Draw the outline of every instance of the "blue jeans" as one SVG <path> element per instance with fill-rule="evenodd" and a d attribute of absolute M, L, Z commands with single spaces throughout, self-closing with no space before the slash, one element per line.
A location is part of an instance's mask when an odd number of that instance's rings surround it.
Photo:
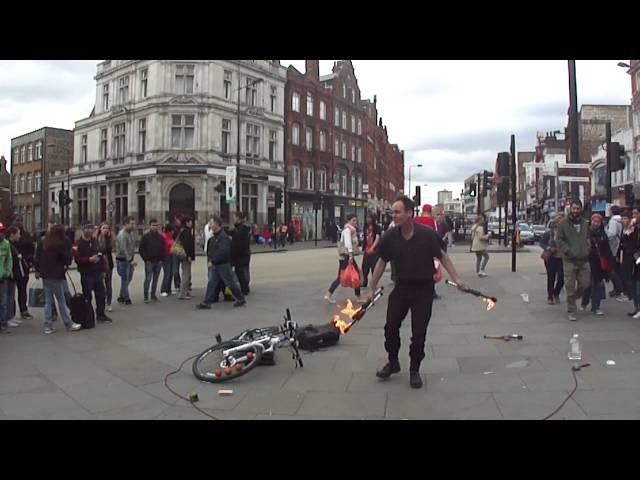
<path fill-rule="evenodd" d="M 112 284 L 112 276 L 113 270 L 108 268 L 107 268 L 104 274 L 104 278 L 105 298 L 106 305 L 111 305 L 112 301 L 112 291 L 113 293 Z"/>
<path fill-rule="evenodd" d="M 605 286 L 603 280 L 592 280 L 591 287 L 591 311 L 594 312 L 600 309 L 601 300 L 605 298 Z"/>
<path fill-rule="evenodd" d="M 117 260 L 117 269 L 118 273 L 121 278 L 121 284 L 119 298 L 123 300 L 130 300 L 130 296 L 128 287 L 132 280 L 133 276 L 134 269 L 133 265 L 129 262 L 125 261 Z"/>
<path fill-rule="evenodd" d="M 179 290 L 181 285 L 180 266 L 180 260 L 175 256 L 171 256 L 172 260 L 174 285 L 175 289 Z"/>
<path fill-rule="evenodd" d="M 144 287 L 143 292 L 145 301 L 147 298 L 148 300 L 149 286 L 151 282 L 151 297 L 154 298 L 156 297 L 157 286 L 160 275 L 163 265 L 163 260 L 158 260 L 156 261 L 145 261 L 145 272 Z"/>
<path fill-rule="evenodd" d="M 105 315 L 105 289 L 103 273 L 95 273 L 87 274 L 81 274 L 81 282 L 83 295 L 90 305 L 92 301 L 92 292 L 95 296 L 96 306 L 96 316 L 101 317 Z"/>
<path fill-rule="evenodd" d="M 52 326 L 53 318 L 53 313 L 55 306 L 54 297 L 58 304 L 58 310 L 62 317 L 64 323 L 66 327 L 71 327 L 72 322 L 67 311 L 65 296 L 65 292 L 66 280 L 54 279 L 43 279 L 43 283 L 45 296 L 45 326 Z"/>
<path fill-rule="evenodd" d="M 171 294 L 171 284 L 173 277 L 174 259 L 174 255 L 166 255 L 163 264 L 163 278 L 161 286 L 161 293 Z"/>
<path fill-rule="evenodd" d="M 9 292 L 10 289 L 9 284 L 9 280 L 5 279 L 5 280 L 0 281 L 0 327 L 4 329 L 8 328 L 9 314 L 9 305 L 10 301 Z"/>
<path fill-rule="evenodd" d="M 208 282 L 204 302 L 202 303 L 209 305 L 218 299 L 214 297 L 214 292 L 219 291 L 220 285 L 222 282 L 230 288 L 236 300 L 241 301 L 245 300 L 244 296 L 241 291 L 239 286 L 234 277 L 230 264 L 224 264 L 220 265 L 216 265 L 208 268 Z"/>
<path fill-rule="evenodd" d="M 17 282 L 14 280 L 9 280 L 8 283 L 8 320 L 14 319 L 16 315 L 16 306 L 15 295 L 17 286 Z"/>

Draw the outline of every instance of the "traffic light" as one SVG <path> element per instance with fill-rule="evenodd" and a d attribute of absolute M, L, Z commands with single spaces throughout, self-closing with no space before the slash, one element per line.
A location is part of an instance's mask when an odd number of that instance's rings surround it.
<path fill-rule="evenodd" d="M 483 189 L 486 193 L 492 190 L 494 185 L 494 176 L 493 172 L 488 171 L 484 169 L 483 176 Z"/>
<path fill-rule="evenodd" d="M 416 191 L 413 201 L 414 199 L 414 204 L 417 206 L 421 205 L 421 186 L 416 186 Z"/>
<path fill-rule="evenodd" d="M 477 193 L 477 188 L 476 183 L 471 183 L 469 186 L 469 191 L 468 195 L 471 197 L 476 197 Z"/>
<path fill-rule="evenodd" d="M 220 193 L 224 193 L 225 189 L 225 187 L 223 183 L 219 183 L 214 189 L 216 192 Z"/>
<path fill-rule="evenodd" d="M 496 171 L 498 176 L 502 177 L 506 177 L 510 176 L 510 154 L 507 152 L 500 152 L 497 157 L 496 164 Z"/>
<path fill-rule="evenodd" d="M 621 170 L 624 170 L 626 164 L 625 159 L 625 150 L 624 146 L 617 142 L 611 142 L 608 147 L 607 152 L 607 160 L 610 166 L 610 171 L 613 172 Z"/>
<path fill-rule="evenodd" d="M 68 191 L 64 190 L 60 190 L 58 193 L 58 202 L 60 206 L 67 206 L 71 204 L 72 203 L 72 199 L 68 196 Z"/>
<path fill-rule="evenodd" d="M 497 201 L 498 205 L 503 205 L 508 202 L 509 186 L 510 184 L 509 179 L 510 178 L 506 177 L 502 179 L 502 182 L 497 185 Z"/>
<path fill-rule="evenodd" d="M 280 188 L 276 188 L 275 191 L 275 208 L 281 208 L 282 204 L 282 189 Z"/>

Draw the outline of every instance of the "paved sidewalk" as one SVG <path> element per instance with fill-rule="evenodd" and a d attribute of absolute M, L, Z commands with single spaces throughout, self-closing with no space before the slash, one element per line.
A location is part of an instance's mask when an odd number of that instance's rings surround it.
<path fill-rule="evenodd" d="M 518 273 L 510 273 L 510 255 L 492 255 L 487 270 L 489 277 L 480 279 L 472 275 L 476 256 L 454 248 L 451 256 L 469 285 L 499 297 L 497 308 L 488 313 L 479 299 L 439 284 L 437 289 L 443 300 L 436 301 L 422 371 L 427 387 L 415 391 L 408 386 L 408 345 L 411 334 L 409 319 L 402 325 L 401 373 L 382 383 L 375 376 L 375 370 L 384 364 L 383 330 L 387 296 L 333 348 L 304 355 L 305 368 L 296 369 L 287 350 L 278 352 L 276 366 L 262 367 L 231 383 L 216 385 L 198 382 L 191 372 L 190 360 L 181 373 L 169 379 L 171 386 L 183 394 L 198 391 L 200 407 L 221 419 L 300 419 L 304 418 L 387 419 L 541 419 L 560 405 L 574 385 L 567 356 L 569 337 L 578 332 L 583 343 L 583 361 L 592 365 L 578 373 L 579 389 L 554 419 L 640 418 L 640 322 L 623 315 L 631 306 L 607 299 L 603 304 L 604 318 L 581 312 L 578 323 L 566 320 L 566 305 L 546 306 L 544 269 L 537 251 L 518 253 Z M 211 311 L 195 311 L 195 304 L 203 296 L 206 271 L 203 257 L 193 267 L 194 301 L 179 301 L 176 297 L 162 298 L 160 305 L 146 305 L 141 302 L 142 271 L 137 269 L 132 283 L 133 307 L 115 306 L 114 323 L 75 333 L 58 332 L 48 337 L 42 333 L 42 310 L 33 310 L 36 320 L 27 321 L 11 335 L 0 335 L 0 419 L 207 419 L 193 407 L 172 395 L 163 385 L 163 377 L 187 358 L 210 346 L 218 332 L 226 339 L 249 327 L 279 324 L 286 306 L 300 324 L 327 322 L 337 309 L 321 299 L 337 270 L 335 252 L 328 248 L 269 255 L 256 255 L 252 261 L 252 290 L 247 308 L 235 309 L 228 303 L 216 304 Z M 524 341 L 484 340 L 483 335 L 504 335 L 519 332 Z M 336 293 L 340 304 L 353 293 L 341 288 Z M 233 389 L 233 396 L 223 397 L 217 393 L 220 388 Z M 391 289 L 388 275 L 382 281 L 388 295 Z M 114 274 L 114 297 L 121 282 Z M 521 294 L 529 294 L 530 303 L 524 303 Z"/>

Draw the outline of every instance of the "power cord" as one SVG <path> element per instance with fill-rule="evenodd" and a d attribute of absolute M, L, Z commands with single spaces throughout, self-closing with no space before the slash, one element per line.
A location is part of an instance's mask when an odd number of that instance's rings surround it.
<path fill-rule="evenodd" d="M 543 419 L 544 420 L 548 420 L 560 411 L 577 390 L 578 386 L 578 382 L 576 372 L 580 371 L 583 368 L 590 366 L 590 363 L 580 365 L 576 365 L 572 366 L 571 371 L 575 384 L 573 389 L 557 409 Z"/>
<path fill-rule="evenodd" d="M 178 368 L 178 369 L 171 372 L 166 375 L 164 379 L 164 384 L 167 389 L 173 394 L 179 398 L 186 401 L 191 404 L 194 408 L 204 415 L 208 417 L 213 420 L 221 420 L 198 407 L 195 403 L 196 400 L 186 397 L 173 390 L 168 384 L 167 381 L 169 377 L 181 371 L 185 363 L 190 360 L 196 358 L 200 354 L 196 354 L 184 360 Z"/>

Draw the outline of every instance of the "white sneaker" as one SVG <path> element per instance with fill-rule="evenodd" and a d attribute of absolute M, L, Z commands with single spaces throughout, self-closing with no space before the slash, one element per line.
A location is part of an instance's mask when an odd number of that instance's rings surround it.
<path fill-rule="evenodd" d="M 602 316 L 605 314 L 599 309 L 593 312 L 593 313 L 598 316 Z"/>
<path fill-rule="evenodd" d="M 13 328 L 19 327 L 20 326 L 22 322 L 15 320 L 9 320 L 8 323 L 8 327 Z"/>
<path fill-rule="evenodd" d="M 44 334 L 48 335 L 51 334 L 55 333 L 55 328 L 51 327 L 45 327 L 44 332 Z"/>
<path fill-rule="evenodd" d="M 80 324 L 76 323 L 72 323 L 70 327 L 67 328 L 68 331 L 72 331 L 71 332 L 80 330 L 82 327 Z"/>
<path fill-rule="evenodd" d="M 579 305 L 578 308 L 579 311 L 584 312 L 586 309 L 587 308 L 581 305 Z"/>
<path fill-rule="evenodd" d="M 616 298 L 616 301 L 623 303 L 624 302 L 628 302 L 632 300 L 630 299 L 624 295 L 620 295 L 620 296 Z"/>
<path fill-rule="evenodd" d="M 483 270 L 481 270 L 478 274 L 479 277 L 486 277 L 489 275 Z"/>
<path fill-rule="evenodd" d="M 111 305 L 107 305 L 106 307 L 106 311 L 109 312 L 113 312 L 113 309 Z"/>
<path fill-rule="evenodd" d="M 336 304 L 336 300 L 330 294 L 326 294 L 324 297 L 325 300 L 332 304 Z"/>
<path fill-rule="evenodd" d="M 161 295 L 163 297 L 167 297 L 170 295 L 166 292 L 162 292 Z"/>
<path fill-rule="evenodd" d="M 639 312 L 632 316 L 632 318 L 636 319 L 640 319 L 640 310 Z"/>

